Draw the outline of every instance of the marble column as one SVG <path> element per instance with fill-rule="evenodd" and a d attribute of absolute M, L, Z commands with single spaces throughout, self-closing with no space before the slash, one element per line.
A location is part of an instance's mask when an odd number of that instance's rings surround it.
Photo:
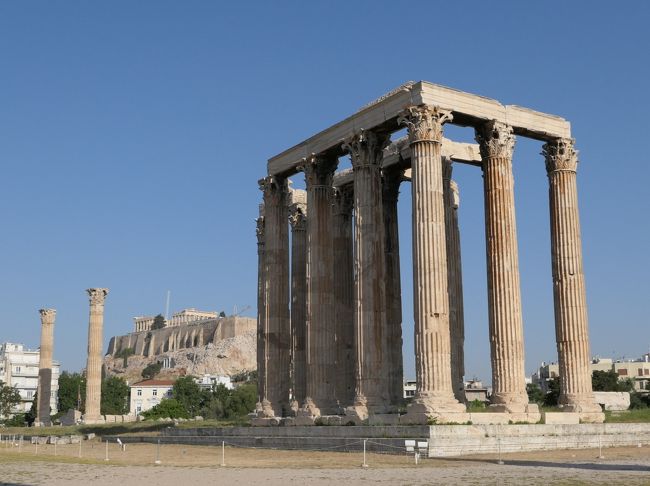
<path fill-rule="evenodd" d="M 43 426 L 51 426 L 50 412 L 52 369 L 53 347 L 53 333 L 56 314 L 56 309 L 40 309 L 39 311 L 41 318 L 41 336 L 39 354 L 39 369 L 37 393 L 37 408 L 36 425 Z"/>
<path fill-rule="evenodd" d="M 264 206 L 265 268 L 265 335 L 266 363 L 264 371 L 266 383 L 261 405 L 258 415 L 262 418 L 286 416 L 289 412 L 290 378 L 290 348 L 291 344 L 289 302 L 289 257 L 288 208 L 287 204 L 288 186 L 286 178 L 269 176 L 259 182 L 264 195 Z"/>
<path fill-rule="evenodd" d="M 354 278 L 353 255 L 352 222 L 353 192 L 352 185 L 335 189 L 333 200 L 332 226 L 333 244 L 333 260 L 335 325 L 337 353 L 337 398 L 341 407 L 346 407 L 353 404 L 355 392 L 354 311 Z"/>
<path fill-rule="evenodd" d="M 451 180 L 452 172 L 452 159 L 443 156 L 443 191 L 445 203 L 445 227 L 447 258 L 447 267 L 449 302 L 452 388 L 456 399 L 461 402 L 465 403 L 464 380 L 464 320 L 462 286 L 462 273 L 459 230 L 457 213 L 459 197 L 457 184 Z"/>
<path fill-rule="evenodd" d="M 464 422 L 467 418 L 464 405 L 456 400 L 452 391 L 447 260 L 441 150 L 443 123 L 451 120 L 451 113 L 436 107 L 421 105 L 407 108 L 397 121 L 406 125 L 411 149 L 412 181 L 414 311 L 415 329 L 416 373 L 417 387 L 415 397 L 401 421 L 405 423 L 425 423 L 429 420 Z"/>
<path fill-rule="evenodd" d="M 83 419 L 86 424 L 102 421 L 100 413 L 101 393 L 103 337 L 104 303 L 109 290 L 105 288 L 91 288 L 86 290 L 89 296 L 90 306 L 89 326 L 88 335 L 88 354 L 86 372 L 86 391 L 85 412 Z"/>
<path fill-rule="evenodd" d="M 334 292 L 331 203 L 333 174 L 338 162 L 336 157 L 312 155 L 304 160 L 300 168 L 305 176 L 309 215 L 307 223 L 307 317 L 306 350 L 307 377 L 306 384 L 306 397 L 299 413 L 301 416 L 312 417 L 339 413 L 336 395 L 336 347 L 334 323 Z"/>
<path fill-rule="evenodd" d="M 357 423 L 368 418 L 370 414 L 383 414 L 395 411 L 390 405 L 388 385 L 388 362 L 389 354 L 384 345 L 386 329 L 385 261 L 381 177 L 382 151 L 389 142 L 389 135 L 363 131 L 346 140 L 342 147 L 350 153 L 354 174 L 354 264 L 355 284 L 354 313 L 355 351 L 355 397 L 353 406 L 346 408 L 346 414 Z"/>
<path fill-rule="evenodd" d="M 256 344 L 258 383 L 258 403 L 256 408 L 256 412 L 263 413 L 262 406 L 262 402 L 266 395 L 266 358 L 267 354 L 266 347 L 266 313 L 265 309 L 266 303 L 266 283 L 265 240 L 263 204 L 260 204 L 259 216 L 256 220 L 256 229 L 258 261 L 257 315 L 257 337 Z M 174 350 L 178 347 L 174 345 Z"/>
<path fill-rule="evenodd" d="M 514 180 L 512 170 L 512 158 L 515 140 L 511 127 L 499 122 L 492 121 L 476 128 L 476 140 L 479 144 L 482 161 L 484 187 L 488 282 L 489 331 L 491 351 L 493 393 L 491 399 L 492 406 L 495 411 L 515 413 L 534 412 L 535 405 L 529 405 L 525 381 L 523 327 L 514 196 Z"/>
<path fill-rule="evenodd" d="M 385 348 L 388 352 L 388 376 L 390 403 L 397 406 L 403 401 L 403 367 L 402 344 L 402 313 L 400 263 L 398 221 L 398 210 L 397 205 L 400 185 L 405 171 L 402 167 L 395 165 L 383 170 L 382 193 L 382 203 L 384 219 L 385 239 L 385 268 L 386 318 L 387 328 Z"/>
<path fill-rule="evenodd" d="M 573 139 L 558 139 L 545 144 L 543 148 L 549 182 L 552 266 L 556 337 L 559 362 L 560 389 L 559 404 L 562 410 L 581 413 L 581 421 L 602 422 L 604 418 L 599 405 L 595 401 L 592 389 L 591 368 L 585 283 L 583 269 L 581 236 L 578 205 L 576 174 L 578 161 Z"/>
<path fill-rule="evenodd" d="M 303 403 L 306 397 L 306 329 L 307 307 L 307 256 L 306 229 L 307 223 L 306 204 L 294 203 L 289 208 L 289 219 L 292 233 L 291 270 L 291 322 L 292 344 L 292 373 L 293 391 L 292 396 L 293 400 L 292 409 L 297 409 L 299 405 Z"/>

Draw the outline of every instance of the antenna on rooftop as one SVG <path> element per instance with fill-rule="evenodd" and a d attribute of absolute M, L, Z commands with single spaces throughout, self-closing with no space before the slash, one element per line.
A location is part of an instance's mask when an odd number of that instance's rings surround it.
<path fill-rule="evenodd" d="M 167 292 L 166 304 L 165 313 L 165 320 L 168 321 L 169 319 L 169 314 L 170 298 L 171 292 L 169 289 Z"/>

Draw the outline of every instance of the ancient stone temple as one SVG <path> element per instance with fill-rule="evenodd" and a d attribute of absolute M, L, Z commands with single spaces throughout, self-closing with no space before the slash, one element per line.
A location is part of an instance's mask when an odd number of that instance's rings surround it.
<path fill-rule="evenodd" d="M 268 160 L 267 175 L 260 182 L 264 203 L 257 224 L 258 250 L 258 348 L 259 400 L 253 425 L 349 424 L 373 423 L 394 424 L 461 423 L 468 421 L 463 384 L 465 335 L 458 209 L 460 202 L 458 185 L 452 178 L 454 164 L 468 164 L 479 168 L 483 174 L 488 288 L 488 313 L 493 392 L 491 410 L 500 422 L 537 422 L 541 416 L 536 405 L 528 403 L 524 370 L 524 340 L 512 164 L 517 136 L 541 140 L 548 176 L 556 334 L 561 374 L 561 408 L 579 414 L 582 422 L 602 422 L 604 417 L 591 392 L 588 328 L 576 186 L 577 155 L 568 122 L 562 118 L 422 81 L 406 83 L 345 119 Z M 400 184 L 411 181 L 416 382 L 417 391 L 405 414 L 397 414 L 402 394 L 402 312 L 397 207 Z M 446 123 L 474 128 L 477 145 L 455 142 L 442 136 Z M 289 177 L 304 172 L 306 195 L 297 205 L 292 200 Z M 337 171 L 340 156 L 351 158 L 352 170 Z M 390 136 L 406 127 L 407 137 L 392 140 Z"/>
<path fill-rule="evenodd" d="M 88 354 L 86 372 L 86 392 L 85 413 L 83 418 L 84 424 L 90 424 L 103 422 L 103 417 L 100 413 L 102 368 L 104 305 L 109 290 L 105 288 L 89 288 L 87 292 L 89 296 L 90 310 L 89 316 L 88 339 Z"/>

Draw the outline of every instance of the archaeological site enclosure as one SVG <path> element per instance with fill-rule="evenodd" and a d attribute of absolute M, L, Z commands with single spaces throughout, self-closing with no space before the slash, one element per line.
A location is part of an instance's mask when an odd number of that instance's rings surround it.
<path fill-rule="evenodd" d="M 594 399 L 591 384 L 589 340 L 576 181 L 577 155 L 568 120 L 423 81 L 406 83 L 338 123 L 268 160 L 267 175 L 259 182 L 264 197 L 257 223 L 258 253 L 258 351 L 259 400 L 253 425 L 389 424 L 468 423 L 463 384 L 463 360 L 464 328 L 457 184 L 451 179 L 454 164 L 471 164 L 483 173 L 487 261 L 489 330 L 493 393 L 489 421 L 537 423 L 541 417 L 537 405 L 528 403 L 524 370 L 524 343 L 512 166 L 516 136 L 544 141 L 542 157 L 548 174 L 555 328 L 561 380 L 560 408 L 583 422 L 603 422 L 604 416 Z M 410 181 L 412 188 L 413 285 L 417 392 L 404 414 L 397 413 L 402 394 L 402 316 L 397 208 L 400 184 Z M 442 137 L 446 123 L 475 128 L 476 144 L 459 143 Z M 306 191 L 291 190 L 287 178 L 304 172 Z M 353 169 L 337 172 L 339 156 L 350 156 Z M 408 136 L 391 142 L 390 135 L 406 127 Z"/>

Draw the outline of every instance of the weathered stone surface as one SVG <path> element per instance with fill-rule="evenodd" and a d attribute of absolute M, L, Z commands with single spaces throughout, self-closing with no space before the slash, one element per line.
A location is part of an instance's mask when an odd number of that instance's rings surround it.
<path fill-rule="evenodd" d="M 53 334 L 56 313 L 55 309 L 40 309 L 39 311 L 41 318 L 41 338 L 39 354 L 39 371 L 37 395 L 38 396 L 37 411 L 37 416 L 35 422 L 35 426 L 51 426 L 50 411 L 51 384 L 52 378 Z"/>
<path fill-rule="evenodd" d="M 88 357 L 86 371 L 86 392 L 85 413 L 83 417 L 84 423 L 88 424 L 103 421 L 100 415 L 101 383 L 102 358 L 103 350 L 103 332 L 104 302 L 109 290 L 105 288 L 91 288 L 87 290 L 90 301 L 90 313 L 88 333 Z"/>
<path fill-rule="evenodd" d="M 291 243 L 292 247 L 291 256 L 291 304 L 292 370 L 292 410 L 296 410 L 304 401 L 306 397 L 307 385 L 306 362 L 306 336 L 307 314 L 307 245 L 306 240 L 307 220 L 306 203 L 292 202 L 289 211 L 289 220 L 292 232 Z M 297 191 L 293 190 L 292 195 Z"/>
<path fill-rule="evenodd" d="M 542 419 L 545 424 L 580 424 L 580 414 L 576 413 L 568 412 L 542 412 Z"/>
<path fill-rule="evenodd" d="M 604 410 L 611 411 L 621 411 L 628 410 L 630 405 L 630 394 L 627 392 L 608 392 L 596 391 L 598 392 L 593 392 L 595 403 L 604 408 Z"/>

